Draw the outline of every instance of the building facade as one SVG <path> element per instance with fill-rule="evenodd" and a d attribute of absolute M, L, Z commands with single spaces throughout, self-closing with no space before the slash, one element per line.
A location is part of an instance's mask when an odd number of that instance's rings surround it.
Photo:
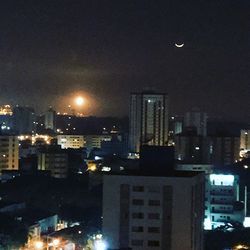
<path fill-rule="evenodd" d="M 51 108 L 49 108 L 49 110 L 45 112 L 44 119 L 44 121 L 45 129 L 49 129 L 53 131 L 57 130 L 56 129 L 56 112 Z"/>
<path fill-rule="evenodd" d="M 204 226 L 206 230 L 214 229 L 227 223 L 231 223 L 235 222 L 243 224 L 245 217 L 244 203 L 239 201 L 239 177 L 236 175 L 215 174 L 211 174 L 206 176 L 206 182 L 205 205 L 205 219 Z"/>
<path fill-rule="evenodd" d="M 197 133 L 197 135 L 204 136 L 208 135 L 207 134 L 207 114 L 198 110 L 194 110 L 190 112 L 188 112 L 186 113 L 184 119 L 184 125 L 187 129 L 187 127 L 192 127 L 196 129 Z"/>
<path fill-rule="evenodd" d="M 210 136 L 206 137 L 200 136 L 193 134 L 182 133 L 175 136 L 175 158 L 185 163 L 202 164 L 212 164 L 218 167 L 229 165 L 233 164 L 239 160 L 239 137 L 227 136 Z"/>
<path fill-rule="evenodd" d="M 103 233 L 109 243 L 110 249 L 126 248 L 130 248 L 134 250 L 148 250 L 152 249 L 163 250 L 167 249 L 180 250 L 203 250 L 203 229 L 204 207 L 203 201 L 204 191 L 204 176 L 201 174 L 190 177 L 165 177 L 143 176 L 117 176 L 119 175 L 104 176 L 103 203 Z"/>
<path fill-rule="evenodd" d="M 129 147 L 130 151 L 138 153 L 141 145 L 151 145 L 162 146 L 167 144 L 168 136 L 168 101 L 167 94 L 163 93 L 145 92 L 140 93 L 132 93 L 130 97 L 130 115 L 129 138 Z"/>
<path fill-rule="evenodd" d="M 208 153 L 210 153 L 210 163 L 214 164 L 216 166 L 220 166 L 231 165 L 239 160 L 239 153 L 240 141 L 239 137 L 227 136 L 212 136 L 210 137 L 209 138 L 209 144 Z"/>
<path fill-rule="evenodd" d="M 57 144 L 61 146 L 62 149 L 73 148 L 71 149 L 76 149 L 83 148 L 85 143 L 84 142 L 84 136 L 80 135 L 57 135 Z"/>
<path fill-rule="evenodd" d="M 97 135 L 84 135 L 84 141 L 85 145 L 84 145 L 89 151 L 93 149 L 94 148 L 101 148 L 102 142 L 110 142 L 112 139 L 112 135 L 110 134 L 99 134 L 101 135 L 95 134 Z"/>
<path fill-rule="evenodd" d="M 29 107 L 24 107 L 16 106 L 13 111 L 14 125 L 14 130 L 15 130 L 17 134 L 31 134 L 35 132 L 35 116 L 34 109 Z"/>
<path fill-rule="evenodd" d="M 249 158 L 250 150 L 250 130 L 246 129 L 240 131 L 240 156 L 243 157 Z"/>
<path fill-rule="evenodd" d="M 51 172 L 51 176 L 57 178 L 66 178 L 68 174 L 68 153 L 61 149 L 47 149 L 38 153 L 38 170 L 46 170 Z"/>
<path fill-rule="evenodd" d="M 205 178 L 205 208 L 204 229 L 209 230 L 214 229 L 221 226 L 224 226 L 228 223 L 238 223 L 243 224 L 247 210 L 246 203 L 246 196 L 243 203 L 241 202 L 239 192 L 240 194 L 239 176 L 235 175 L 227 174 L 217 174 L 213 173 L 214 169 L 213 165 L 201 164 L 203 165 L 191 164 L 180 164 L 175 167 L 176 170 L 181 171 L 202 171 L 206 173 Z"/>
<path fill-rule="evenodd" d="M 5 135 L 7 136 L 0 136 L 0 172 L 3 170 L 16 170 L 18 169 L 19 149 L 18 139 L 17 136 L 9 136 Z"/>

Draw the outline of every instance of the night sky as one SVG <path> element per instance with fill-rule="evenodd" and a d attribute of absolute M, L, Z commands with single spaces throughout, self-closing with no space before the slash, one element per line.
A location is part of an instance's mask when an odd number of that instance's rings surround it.
<path fill-rule="evenodd" d="M 51 104 L 61 111 L 71 102 L 70 98 L 76 94 L 82 94 L 89 100 L 83 112 L 87 115 L 117 115 L 122 116 L 128 114 L 128 100 L 130 92 L 150 88 L 169 93 L 171 113 L 181 114 L 194 107 L 199 107 L 212 116 L 249 121 L 250 114 L 250 2 L 246 0 L 206 0 L 182 0 L 161 1 L 119 0 L 79 1 L 69 0 L 9 0 L 0 2 L 0 104 L 8 103 L 34 106 L 37 111 L 43 111 Z M 185 43 L 184 48 L 176 48 L 174 43 Z"/>

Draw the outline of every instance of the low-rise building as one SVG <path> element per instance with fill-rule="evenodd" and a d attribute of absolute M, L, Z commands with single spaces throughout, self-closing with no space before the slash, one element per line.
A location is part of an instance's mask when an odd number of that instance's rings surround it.
<path fill-rule="evenodd" d="M 239 178 L 237 175 L 221 174 L 211 174 L 206 176 L 206 182 L 205 205 L 205 224 L 204 222 L 205 229 L 214 229 L 227 223 L 232 223 L 234 222 L 243 224 L 245 217 L 244 203 L 239 201 Z"/>
<path fill-rule="evenodd" d="M 75 149 L 83 148 L 84 146 L 84 137 L 81 135 L 57 135 L 57 141 L 58 145 L 60 145 L 62 149 L 66 149 L 70 148 Z"/>

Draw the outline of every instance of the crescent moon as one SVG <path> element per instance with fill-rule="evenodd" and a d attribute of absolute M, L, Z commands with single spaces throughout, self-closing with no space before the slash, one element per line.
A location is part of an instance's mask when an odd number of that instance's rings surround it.
<path fill-rule="evenodd" d="M 182 48 L 184 45 L 184 43 L 180 44 L 175 43 L 175 46 L 178 48 Z"/>

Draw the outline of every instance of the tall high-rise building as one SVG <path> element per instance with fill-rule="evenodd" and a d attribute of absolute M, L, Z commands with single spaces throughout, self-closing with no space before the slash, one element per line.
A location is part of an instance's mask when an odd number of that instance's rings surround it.
<path fill-rule="evenodd" d="M 48 111 L 47 110 L 44 116 L 45 129 L 49 129 L 54 131 L 56 128 L 56 112 L 50 107 Z"/>
<path fill-rule="evenodd" d="M 16 106 L 13 111 L 14 121 L 14 130 L 19 134 L 30 134 L 34 133 L 35 129 L 35 116 L 34 109 L 29 107 L 26 107 Z"/>
<path fill-rule="evenodd" d="M 17 136 L 2 136 L 1 134 L 0 139 L 0 172 L 3 170 L 17 170 L 18 168 L 19 149 L 18 146 L 18 140 Z"/>
<path fill-rule="evenodd" d="M 186 128 L 189 127 L 195 128 L 197 132 L 197 135 L 206 136 L 207 134 L 207 113 L 199 111 L 200 110 L 192 110 L 191 112 L 187 112 L 185 115 L 184 120 L 184 125 Z"/>
<path fill-rule="evenodd" d="M 132 93 L 130 97 L 130 108 L 129 147 L 130 152 L 139 152 L 140 146 L 143 145 L 152 145 L 161 146 L 166 145 L 168 138 L 168 101 L 167 94 L 163 93 L 157 93 L 150 91 L 152 92 Z"/>

